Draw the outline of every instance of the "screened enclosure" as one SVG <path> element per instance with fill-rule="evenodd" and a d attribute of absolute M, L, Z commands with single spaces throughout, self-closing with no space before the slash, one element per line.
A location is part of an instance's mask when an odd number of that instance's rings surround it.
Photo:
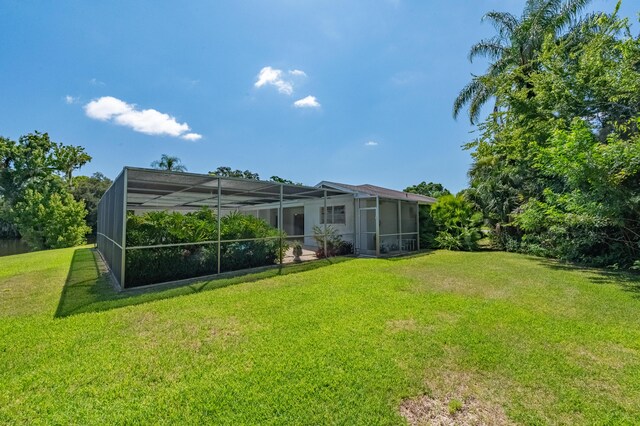
<path fill-rule="evenodd" d="M 328 224 L 304 223 L 304 206 L 311 202 L 325 209 L 345 194 L 341 191 L 281 183 L 132 168 L 125 168 L 99 202 L 98 215 L 97 247 L 121 289 L 284 263 L 292 252 L 293 246 L 298 245 L 307 253 L 344 254 L 349 253 L 332 253 L 332 247 L 339 241 L 343 251 L 353 252 L 354 234 L 337 233 Z"/>
<path fill-rule="evenodd" d="M 430 198 L 367 185 L 345 189 L 325 186 L 323 182 L 316 187 L 188 173 L 183 173 L 126 167 L 98 203 L 97 248 L 121 289 L 219 274 L 227 272 L 333 256 L 349 254 L 379 256 L 399 254 L 419 250 L 419 204 L 432 202 Z"/>

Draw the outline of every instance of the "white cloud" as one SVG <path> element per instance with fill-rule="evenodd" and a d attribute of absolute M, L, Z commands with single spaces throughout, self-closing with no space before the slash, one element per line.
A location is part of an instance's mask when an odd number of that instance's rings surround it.
<path fill-rule="evenodd" d="M 257 80 L 255 83 L 255 87 L 259 88 L 268 85 L 272 85 L 276 87 L 280 93 L 291 95 L 293 92 L 293 84 L 289 81 L 284 80 L 282 77 L 283 73 L 282 70 L 276 69 L 269 66 L 262 68 L 258 75 Z"/>
<path fill-rule="evenodd" d="M 378 142 L 371 140 L 369 141 L 368 141 L 363 145 L 370 147 L 374 146 L 378 146 L 379 144 Z"/>
<path fill-rule="evenodd" d="M 89 82 L 91 85 L 104 86 L 105 84 L 105 83 L 95 78 L 93 78 L 89 80 Z"/>
<path fill-rule="evenodd" d="M 70 95 L 66 95 L 64 99 L 67 104 L 73 104 L 78 103 L 79 99 L 79 97 L 75 97 Z"/>
<path fill-rule="evenodd" d="M 310 95 L 306 97 L 298 100 L 294 102 L 294 106 L 298 108 L 318 108 L 321 106 L 320 104 L 317 100 L 315 96 Z"/>
<path fill-rule="evenodd" d="M 188 133 L 181 136 L 180 136 L 182 139 L 192 141 L 196 141 L 202 138 L 202 135 L 195 133 Z"/>
<path fill-rule="evenodd" d="M 298 69 L 290 70 L 286 72 L 280 69 L 276 69 L 270 66 L 266 66 L 261 69 L 254 84 L 256 88 L 260 88 L 269 85 L 276 87 L 279 92 L 288 95 L 294 94 L 294 82 L 299 80 L 299 78 L 306 78 L 307 76 L 305 72 Z"/>
<path fill-rule="evenodd" d="M 105 96 L 92 101 L 85 105 L 85 111 L 87 116 L 94 119 L 105 121 L 110 119 L 115 116 L 130 112 L 134 107 L 125 102 L 110 96 Z"/>
<path fill-rule="evenodd" d="M 176 137 L 180 137 L 187 140 L 199 140 L 202 136 L 196 133 L 187 133 L 190 129 L 187 123 L 178 123 L 175 118 L 169 115 L 158 111 L 154 109 L 137 109 L 135 105 L 110 96 L 106 96 L 93 100 L 84 106 L 85 112 L 88 117 L 98 120 L 105 121 L 111 121 L 122 126 L 129 127 L 138 132 L 151 135 L 167 135 Z"/>

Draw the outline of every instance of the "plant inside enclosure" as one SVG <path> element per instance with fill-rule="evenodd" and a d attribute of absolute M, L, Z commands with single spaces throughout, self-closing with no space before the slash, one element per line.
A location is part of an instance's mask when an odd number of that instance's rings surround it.
<path fill-rule="evenodd" d="M 193 277 L 216 273 L 218 264 L 217 227 L 217 217 L 212 210 L 205 208 L 199 211 L 183 214 L 176 212 L 149 212 L 142 215 L 129 214 L 127 220 L 127 232 L 126 277 L 127 285 L 133 286 Z M 238 213 L 232 213 L 221 218 L 220 223 L 220 264 L 222 272 L 269 265 L 273 265 L 287 249 L 287 244 L 283 241 L 281 245 L 279 231 L 260 219 Z M 136 249 L 132 247 L 166 245 L 181 244 L 176 246 L 140 248 Z"/>
<path fill-rule="evenodd" d="M 327 225 L 326 228 L 316 225 L 313 228 L 314 239 L 317 245 L 316 256 L 320 258 L 352 254 L 353 252 L 353 243 L 343 240 L 337 229 L 330 225 Z M 325 251 L 325 239 L 326 241 L 326 254 Z"/>

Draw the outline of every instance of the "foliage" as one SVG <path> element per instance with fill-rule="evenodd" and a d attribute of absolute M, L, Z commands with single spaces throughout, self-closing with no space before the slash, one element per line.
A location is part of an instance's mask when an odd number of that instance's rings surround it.
<path fill-rule="evenodd" d="M 91 159 L 84 151 L 83 147 L 67 146 L 51 141 L 47 133 L 36 132 L 19 137 L 18 143 L 6 138 L 0 138 L 0 211 L 1 219 L 16 226 L 19 232 L 32 247 L 41 248 L 61 247 L 83 243 L 88 229 L 84 221 L 86 213 L 83 202 L 76 202 L 67 190 L 74 170 L 80 167 Z"/>
<path fill-rule="evenodd" d="M 274 264 L 283 257 L 288 247 L 284 239 L 285 235 L 271 226 L 265 221 L 254 216 L 237 213 L 232 213 L 221 218 L 221 240 L 262 239 L 253 241 L 243 241 L 223 243 L 221 252 L 223 268 L 225 271 L 249 268 Z"/>
<path fill-rule="evenodd" d="M 326 225 L 326 231 L 324 226 L 315 225 L 312 229 L 314 235 L 313 236 L 317 246 L 316 253 L 317 258 L 321 258 L 353 254 L 353 243 L 343 240 L 337 229 L 330 225 Z M 326 241 L 326 254 L 325 251 L 325 239 Z"/>
<path fill-rule="evenodd" d="M 209 171 L 210 176 L 211 175 L 223 177 L 228 177 L 241 178 L 255 180 L 259 180 L 259 176 L 258 173 L 254 173 L 248 170 L 243 171 L 239 170 L 234 170 L 229 167 L 224 166 L 220 166 L 214 171 Z"/>
<path fill-rule="evenodd" d="M 282 178 L 278 176 L 271 176 L 269 180 L 273 182 L 288 184 L 295 185 L 304 185 L 301 183 L 292 181 L 292 180 Z"/>
<path fill-rule="evenodd" d="M 56 144 L 54 148 L 55 166 L 63 175 L 70 189 L 73 183 L 73 179 L 72 174 L 74 170 L 78 169 L 87 163 L 91 161 L 92 157 L 85 152 L 85 148 L 80 146 L 68 146 L 60 144 Z"/>
<path fill-rule="evenodd" d="M 537 59 L 545 41 L 549 39 L 558 39 L 569 36 L 574 30 L 573 24 L 581 11 L 589 4 L 590 0 L 543 1 L 536 0 L 527 0 L 521 16 L 517 17 L 509 13 L 493 11 L 487 13 L 482 19 L 492 23 L 498 34 L 488 39 L 484 39 L 472 46 L 469 53 L 469 61 L 479 56 L 483 56 L 491 60 L 485 75 L 473 76 L 472 81 L 463 88 L 454 102 L 453 114 L 456 118 L 464 106 L 469 104 L 469 117 L 472 124 L 478 120 L 482 106 L 493 97 L 497 97 L 495 111 L 501 106 L 501 99 L 497 86 L 506 75 L 514 75 L 518 77 L 513 81 L 515 89 L 526 89 L 528 97 L 534 96 L 534 92 L 527 78 L 531 73 L 540 69 Z"/>
<path fill-rule="evenodd" d="M 21 237 L 15 224 L 15 223 L 10 222 L 3 218 L 2 214 L 0 214 L 0 239 L 16 239 Z"/>
<path fill-rule="evenodd" d="M 640 39 L 631 35 L 628 22 L 617 17 L 617 10 L 611 15 L 599 13 L 586 17 L 560 38 L 548 34 L 537 50 L 533 67 L 515 67 L 495 78 L 493 83 L 499 108 L 480 127 L 480 137 L 466 146 L 472 150 L 471 187 L 467 194 L 483 213 L 491 227 L 494 244 L 499 248 L 594 265 L 628 268 L 640 257 L 640 172 L 638 163 L 640 156 Z"/>
<path fill-rule="evenodd" d="M 432 182 L 427 183 L 424 181 L 416 185 L 410 186 L 404 189 L 404 192 L 414 193 L 430 197 L 437 198 L 444 195 L 449 195 L 450 191 L 441 184 Z"/>
<path fill-rule="evenodd" d="M 435 240 L 438 230 L 431 214 L 431 205 L 419 205 L 419 231 L 420 245 L 421 249 L 438 248 Z"/>
<path fill-rule="evenodd" d="M 148 212 L 143 215 L 129 214 L 127 220 L 127 247 L 184 244 L 178 246 L 128 250 L 126 276 L 127 286 L 134 286 L 212 274 L 217 272 L 217 218 L 212 210 L 205 208 L 196 212 L 184 214 L 164 211 Z M 262 220 L 252 216 L 232 213 L 221 218 L 220 223 L 221 235 L 221 271 L 230 271 L 269 265 L 273 265 L 288 248 L 285 242 L 280 246 L 280 233 Z M 246 240 L 244 241 L 223 242 L 227 240 Z"/>
<path fill-rule="evenodd" d="M 468 251 L 477 250 L 478 246 L 477 242 L 482 236 L 480 230 L 482 223 L 482 214 L 477 211 L 472 204 L 467 201 L 463 196 L 446 195 L 439 198 L 437 202 L 432 206 L 430 212 L 437 230 L 435 238 L 435 242 L 438 247 L 453 250 L 461 250 Z"/>
<path fill-rule="evenodd" d="M 24 240 L 35 249 L 68 247 L 82 244 L 86 242 L 85 236 L 91 230 L 83 220 L 86 213 L 83 202 L 75 200 L 71 194 L 64 192 L 46 192 L 42 193 L 32 189 L 27 189 L 22 200 L 16 203 L 14 207 L 15 222 Z"/>
<path fill-rule="evenodd" d="M 97 209 L 98 203 L 103 195 L 113 182 L 110 179 L 101 173 L 97 172 L 90 176 L 80 176 L 74 177 L 71 192 L 77 201 L 83 200 L 87 211 L 86 221 L 88 226 L 92 229 L 92 233 L 95 234 L 97 230 Z"/>
<path fill-rule="evenodd" d="M 175 156 L 171 156 L 166 154 L 162 154 L 160 160 L 153 161 L 150 166 L 155 169 L 162 170 L 178 172 L 186 172 L 187 170 L 186 166 L 181 162 L 180 158 Z"/>

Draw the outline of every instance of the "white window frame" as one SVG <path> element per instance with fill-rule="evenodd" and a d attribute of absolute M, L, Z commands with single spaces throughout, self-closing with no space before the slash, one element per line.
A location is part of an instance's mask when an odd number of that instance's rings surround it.
<path fill-rule="evenodd" d="M 331 224 L 346 225 L 346 205 L 336 205 L 334 206 L 327 206 L 327 214 L 325 217 L 324 207 L 320 207 L 320 224 Z M 337 209 L 342 209 L 342 214 L 339 213 L 336 215 L 335 211 Z M 336 216 L 340 218 L 341 216 L 341 219 L 336 220 Z"/>

